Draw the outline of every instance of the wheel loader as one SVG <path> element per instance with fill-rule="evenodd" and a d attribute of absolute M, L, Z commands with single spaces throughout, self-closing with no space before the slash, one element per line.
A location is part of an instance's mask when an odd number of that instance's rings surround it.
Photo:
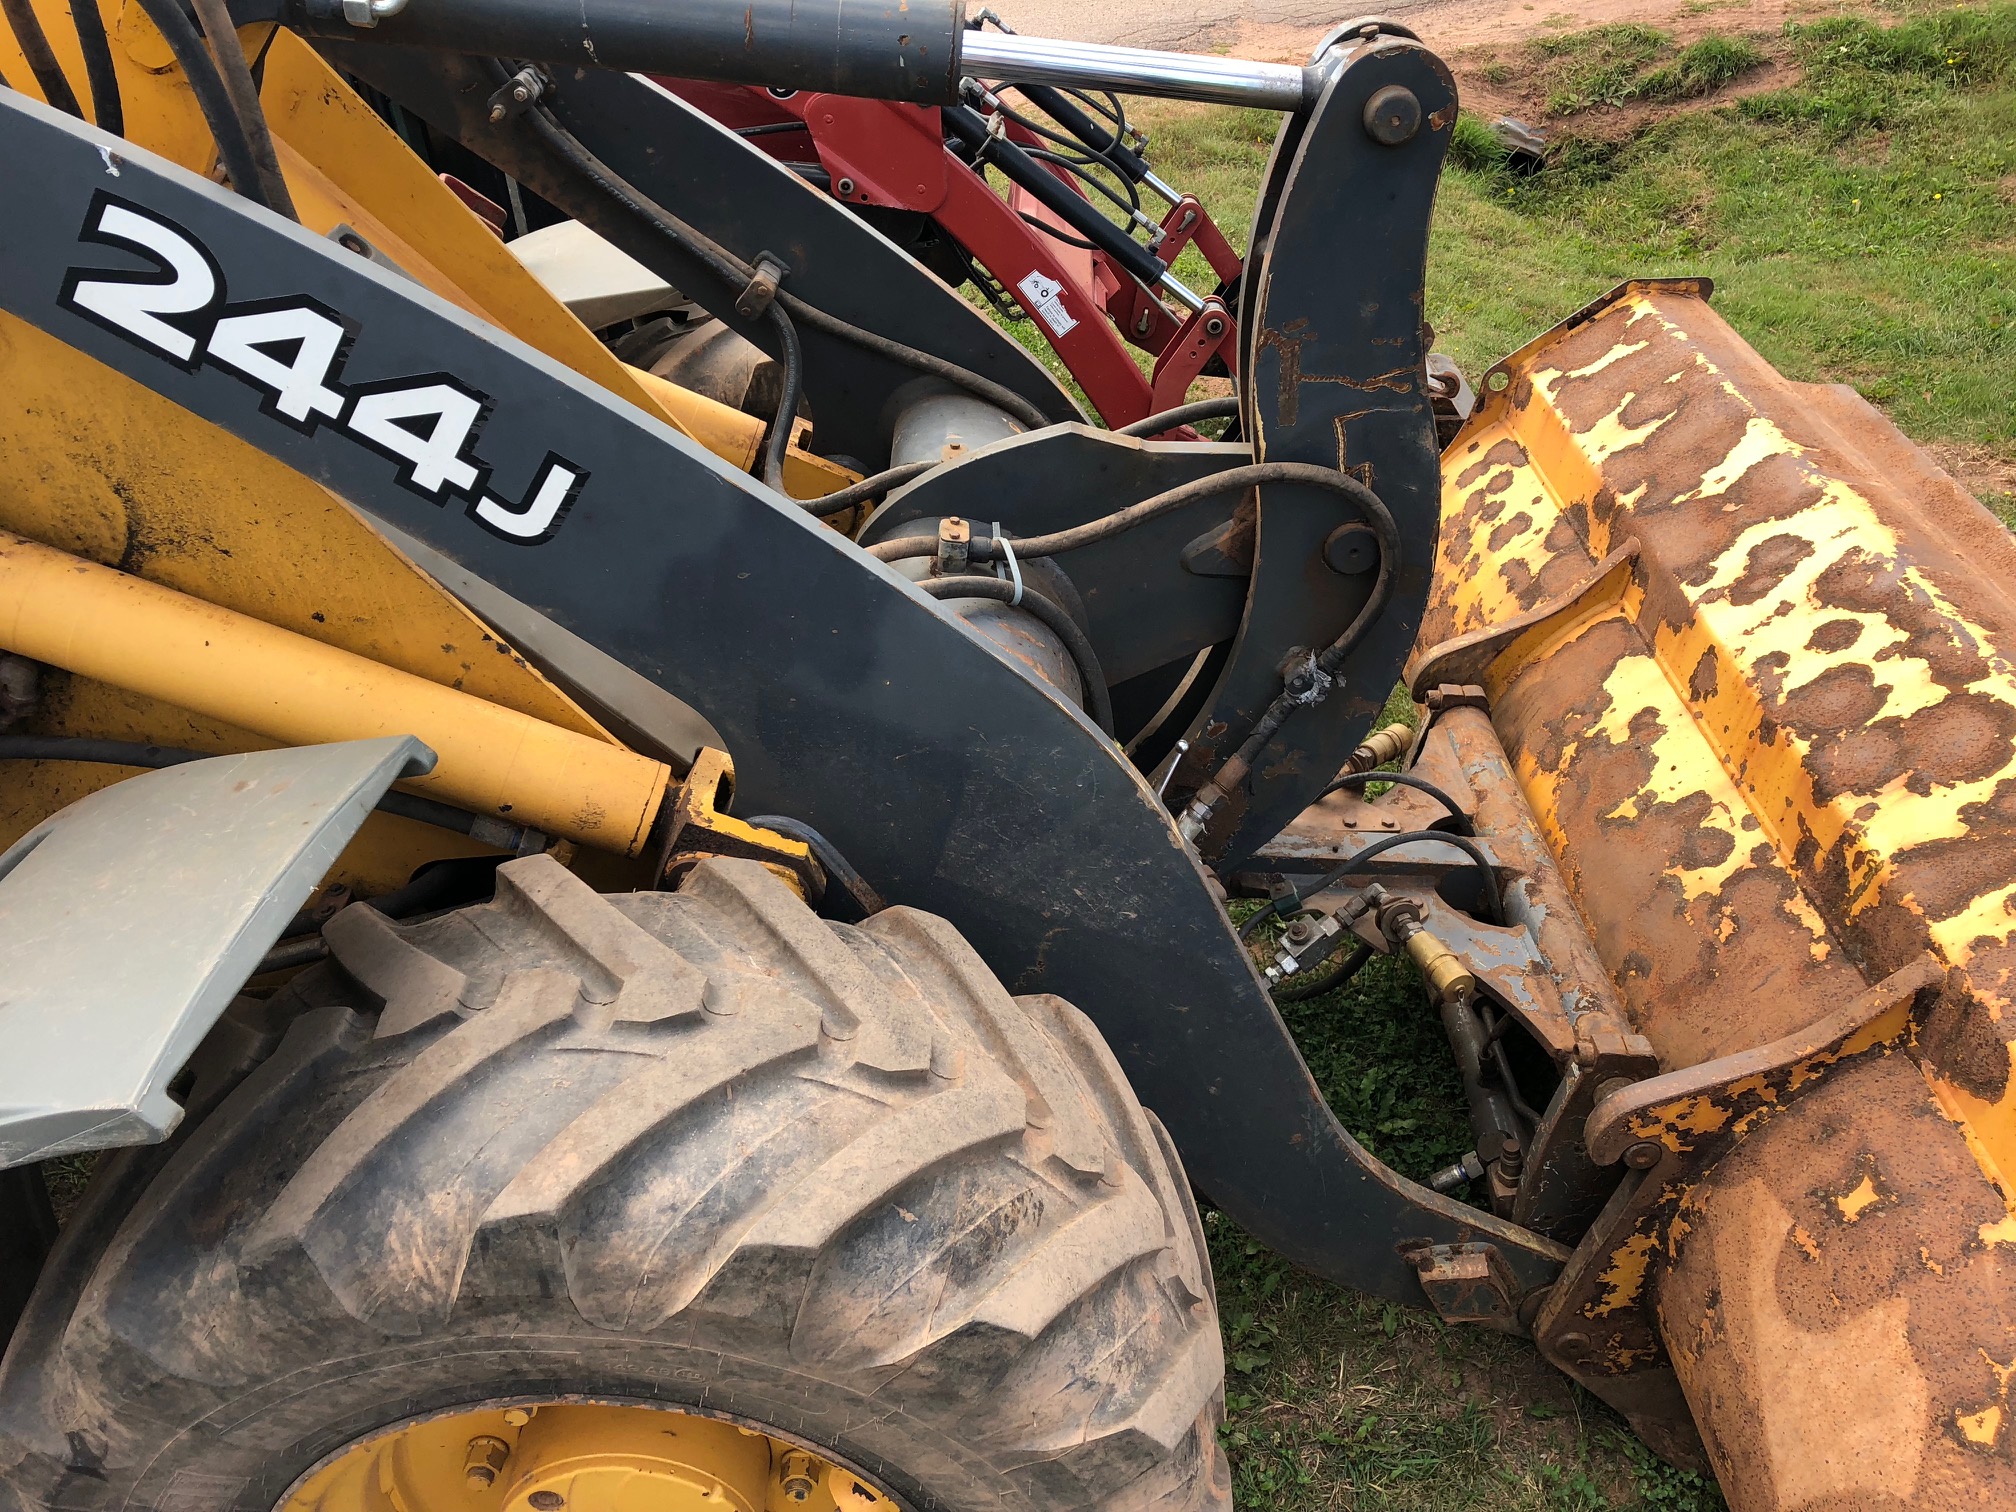
<path fill-rule="evenodd" d="M 1422 290 L 1430 211 L 1458 100 L 1448 70 L 1406 25 L 1347 20 L 1300 66 L 1087 46 L 968 28 L 959 0 L 200 0 L 6 0 L 0 64 L 0 1248 L 0 1500 L 11 1509 L 344 1512 L 1226 1508 L 1221 1348 L 1196 1196 L 1307 1271 L 1462 1325 L 1521 1335 L 1676 1463 L 1711 1466 L 1736 1508 L 1954 1508 L 2012 1501 L 2010 850 L 2015 547 L 1996 523 L 1851 390 L 1785 381 L 1714 314 L 1703 282 L 1629 282 L 1480 374 L 1476 412 L 1438 448 Z M 1166 415 L 1117 433 L 908 250 L 654 78 L 762 87 L 808 112 L 893 101 L 938 155 L 962 99 L 1019 84 L 1262 106 L 1282 117 L 1237 292 L 1238 441 L 1164 440 Z M 1337 983 L 1375 953 L 1409 957 L 1465 1090 L 1474 1148 L 1419 1184 L 1377 1161 L 1328 1111 L 1274 1003 Z M 1019 296 L 1061 322 L 1104 318 L 1061 284 Z M 1144 243 L 1138 297 L 1183 304 Z M 92 1171 L 58 1227 L 49 1178 Z M 1380 723 L 1397 679 L 1419 726 Z"/>

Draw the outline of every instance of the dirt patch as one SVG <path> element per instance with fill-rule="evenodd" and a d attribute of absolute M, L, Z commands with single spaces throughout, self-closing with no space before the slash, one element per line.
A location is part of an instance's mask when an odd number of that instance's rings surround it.
<path fill-rule="evenodd" d="M 1748 37 L 1766 50 L 1769 62 L 1708 97 L 1711 104 L 1783 87 L 1795 76 L 1779 39 L 1786 23 L 1846 12 L 1874 14 L 1873 6 L 1839 0 L 1392 0 L 1379 13 L 1407 23 L 1453 67 L 1466 108 L 1488 121 L 1504 114 L 1547 128 L 1549 88 L 1532 44 L 1537 41 L 1598 27 L 1637 22 L 1666 33 L 1680 49 L 1711 35 Z M 1301 62 L 1341 16 L 1335 7 L 1288 0 L 1133 0 L 1125 6 L 1086 7 L 1077 0 L 995 0 L 994 8 L 1023 33 L 1118 45 L 1217 53 L 1266 61 Z M 1576 134 L 1615 141 L 1636 134 L 1659 119 L 1705 102 L 1606 105 L 1574 115 Z"/>
<path fill-rule="evenodd" d="M 2001 449 L 1978 443 L 1932 442 L 1923 446 L 1937 464 L 1977 498 L 1993 494 L 2016 499 L 2016 451 Z"/>

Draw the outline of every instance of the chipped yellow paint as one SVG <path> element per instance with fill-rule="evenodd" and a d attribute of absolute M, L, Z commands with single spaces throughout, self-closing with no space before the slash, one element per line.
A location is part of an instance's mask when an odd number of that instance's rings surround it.
<path fill-rule="evenodd" d="M 1819 1248 L 1809 1232 L 1801 1225 L 1795 1224 L 1791 1231 L 1792 1240 L 1810 1260 L 1817 1261 L 1821 1258 Z"/>
<path fill-rule="evenodd" d="M 1971 1412 L 1963 1408 L 1954 1411 L 1954 1422 L 1961 1434 L 1971 1443 L 1981 1448 L 1994 1449 L 2007 1420 L 2007 1406 L 2012 1380 L 2016 1375 L 2016 1359 L 2005 1367 L 1983 1350 L 1979 1353 L 1996 1380 L 1996 1399 Z"/>
<path fill-rule="evenodd" d="M 1455 482 L 1490 451 L 1494 439 L 1487 435 L 1465 448 L 1462 461 L 1452 457 L 1444 481 L 1444 510 L 1454 516 L 1474 494 L 1501 500 L 1503 509 L 1489 527 L 1479 530 L 1467 543 L 1467 555 L 1460 561 L 1446 562 L 1443 575 L 1461 628 L 1474 628 L 1519 614 L 1505 575 L 1511 563 L 1536 576 L 1552 559 L 1545 541 L 1560 519 L 1560 508 L 1539 470 L 1529 462 L 1497 465 L 1466 489 Z M 1524 514 L 1530 522 L 1524 529 L 1499 535 L 1505 524 Z"/>
<path fill-rule="evenodd" d="M 1558 826 L 1559 787 L 1581 744 L 1598 736 L 1621 748 L 1640 744 L 1631 727 L 1649 710 L 1661 731 L 1650 743 L 1657 762 L 1647 785 L 1606 818 L 1635 820 L 1653 807 L 1705 794 L 1710 806 L 1702 827 L 1723 832 L 1730 841 L 1729 855 L 1716 865 L 1688 868 L 1675 862 L 1664 868 L 1688 902 L 1716 898 L 1739 872 L 1757 865 L 1751 858 L 1755 835 L 1742 826 L 1752 811 L 1727 770 L 1702 738 L 1697 722 L 1657 656 L 1641 655 L 1619 658 L 1602 686 L 1607 702 L 1601 718 L 1580 738 L 1562 742 L 1554 772 L 1544 772 L 1523 752 L 1517 764 L 1522 785 L 1545 830 L 1552 823 L 1552 839 L 1566 848 Z M 1824 959 L 1833 949 L 1830 932 L 1802 892 L 1788 902 L 1786 913 L 1809 935 L 1814 957 Z M 1557 645 L 1606 620 L 1628 617 L 1642 608 L 1643 592 L 1632 592 L 1614 610 L 1597 615 L 1565 632 Z M 1502 686 L 1510 669 L 1503 657 L 1489 676 Z M 1533 664 L 1540 664 L 1552 648 L 1536 647 Z"/>
<path fill-rule="evenodd" d="M 2006 1215 L 1993 1223 L 1984 1225 L 1978 1230 L 1980 1243 L 1989 1248 L 2001 1245 L 2016 1247 L 2016 1216 Z"/>
<path fill-rule="evenodd" d="M 1884 1199 L 1875 1182 L 1872 1174 L 1865 1174 L 1859 1184 L 1847 1194 L 1832 1198 L 1845 1223 L 1853 1223 L 1860 1219 L 1870 1208 L 1881 1203 Z"/>
<path fill-rule="evenodd" d="M 1992 1448 L 1999 1437 L 2005 1409 L 1999 1404 L 1993 1404 L 1977 1413 L 1966 1414 L 1955 1411 L 1955 1423 L 1961 1433 L 1971 1442 L 1981 1447 Z"/>
<path fill-rule="evenodd" d="M 1719 903 L 1760 843 L 1770 846 L 1772 868 L 1800 880 L 1815 856 L 1838 857 L 1844 883 L 1831 927 L 1801 883 L 1778 904 L 1819 963 L 1840 958 L 1833 929 L 1851 927 L 1880 904 L 1926 914 L 1925 905 L 1901 891 L 1898 857 L 1928 842 L 1963 838 L 2011 776 L 2011 767 L 1929 782 L 1914 751 L 1903 750 L 1871 791 L 1820 789 L 1816 734 L 1799 733 L 1776 709 L 1841 693 L 1865 724 L 1906 720 L 1958 697 L 1986 708 L 1983 722 L 2016 724 L 2016 663 L 1999 652 L 1991 628 L 1970 621 L 1839 459 L 1801 443 L 1745 389 L 1756 377 L 1688 335 L 1703 308 L 1688 295 L 1634 288 L 1603 312 L 1618 338 L 1593 358 L 1558 359 L 1551 350 L 1586 318 L 1525 348 L 1505 365 L 1512 384 L 1490 396 L 1450 454 L 1444 508 L 1476 528 L 1446 533 L 1438 565 L 1455 635 L 1483 630 L 1531 607 L 1531 584 L 1579 547 L 1592 565 L 1632 528 L 1631 508 L 1651 485 L 1635 460 L 1668 422 L 1704 405 L 1727 420 L 1697 476 L 1658 479 L 1660 508 L 1735 515 L 1739 526 L 1677 584 L 1664 578 L 1658 614 L 1645 615 L 1643 592 L 1623 608 L 1645 652 L 1618 662 L 1603 685 L 1608 706 L 1542 769 L 1521 749 L 1513 765 L 1550 843 L 1576 873 L 1559 817 L 1562 786 L 1584 741 L 1628 742 L 1632 720 L 1651 710 L 1655 767 L 1645 787 L 1604 816 L 1621 826 L 1676 798 L 1707 794 L 1707 825 L 1733 842 L 1722 863 L 1690 867 L 1659 857 L 1709 939 L 1731 941 L 1739 921 Z M 1941 1110 L 1963 1129 L 1981 1169 L 2014 1200 L 2016 1168 L 2016 1009 L 2001 973 L 1968 983 L 1979 1012 L 2001 1024 L 2013 1075 L 1993 1102 L 1924 1068 Z M 1992 885 L 1923 923 L 1936 955 L 1963 970 L 1986 949 L 2016 941 L 2016 885 Z M 1515 643 L 1483 679 L 1494 697 L 1595 624 L 1615 621 L 1613 610 Z M 1888 598 L 1875 608 L 1842 606 L 1839 582 L 1870 581 Z M 1587 381 L 1626 362 L 1649 377 L 1624 385 Z M 1973 659 L 1964 686 L 1941 684 L 1961 658 Z M 1920 643 L 1924 623 L 1945 626 L 1950 644 Z M 1658 391 L 1685 380 L 1688 404 L 1664 403 Z M 1486 496 L 1504 501 L 1493 524 L 1477 520 Z M 1799 506 L 1742 512 L 1762 496 Z M 1503 521 L 1523 511 L 1527 528 L 1504 534 Z"/>
<path fill-rule="evenodd" d="M 1636 1306 L 1644 1293 L 1650 1261 L 1659 1248 L 1656 1236 L 1648 1231 L 1637 1231 L 1615 1248 L 1599 1279 L 1602 1294 L 1598 1300 L 1584 1310 L 1587 1317 L 1596 1318 Z"/>

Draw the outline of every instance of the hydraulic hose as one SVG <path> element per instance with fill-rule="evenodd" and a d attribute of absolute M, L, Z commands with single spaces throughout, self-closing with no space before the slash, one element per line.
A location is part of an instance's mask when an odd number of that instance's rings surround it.
<path fill-rule="evenodd" d="M 1472 819 L 1446 791 L 1426 780 L 1405 772 L 1375 771 L 1346 774 L 1327 785 L 1314 802 L 1335 792 L 1361 788 L 1371 783 L 1382 782 L 1419 791 L 1441 803 L 1451 817 L 1466 826 L 1464 833 L 1471 833 Z"/>
<path fill-rule="evenodd" d="M 0 736 L 0 761 L 64 761 L 159 770 L 191 762 L 212 759 L 217 754 L 172 747 L 80 737 Z M 477 815 L 434 800 L 397 791 L 387 791 L 375 805 L 379 811 L 469 836 L 479 821 Z M 503 842 L 524 833 L 521 828 L 491 821 L 482 842 L 509 848 Z M 496 830 L 498 838 L 491 838 L 490 830 Z"/>
<path fill-rule="evenodd" d="M 72 0 L 71 11 L 73 26 L 82 54 L 95 124 L 113 135 L 124 135 L 123 100 L 102 14 L 93 0 Z"/>
<path fill-rule="evenodd" d="M 1040 593 L 999 578 L 975 575 L 931 578 L 915 585 L 931 596 L 938 599 L 979 598 L 995 600 L 1025 609 L 1059 637 L 1074 664 L 1085 692 L 1087 711 L 1101 730 L 1110 737 L 1114 734 L 1113 711 L 1103 672 L 1090 641 L 1074 620 L 1056 603 Z"/>
<path fill-rule="evenodd" d="M 161 33 L 195 95 L 234 191 L 264 208 L 273 209 L 254 152 L 217 67 L 179 0 L 138 0 L 143 11 Z"/>
<path fill-rule="evenodd" d="M 259 172 L 268 201 L 274 210 L 298 222 L 299 218 L 286 185 L 260 98 L 225 0 L 192 0 L 223 84 Z M 74 6 L 90 8 L 94 0 L 71 0 Z"/>
<path fill-rule="evenodd" d="M 926 375 L 938 377 L 1001 409 L 1032 429 L 1040 429 L 1053 423 L 1042 409 L 1017 392 L 954 363 L 867 330 L 810 305 L 797 296 L 781 289 L 776 298 L 802 323 Z"/>
<path fill-rule="evenodd" d="M 1114 435 L 1145 438 L 1204 420 L 1238 416 L 1240 400 L 1234 395 L 1204 399 L 1169 409 L 1115 429 Z"/>
<path fill-rule="evenodd" d="M 1148 176 L 1148 167 L 1144 160 L 1123 142 L 1117 127 L 1101 127 L 1062 91 L 1052 86 L 1033 83 L 1017 83 L 1013 87 L 1027 99 L 1052 117 L 1087 150 L 1122 174 L 1132 183 L 1139 184 Z"/>
<path fill-rule="evenodd" d="M 631 215 L 681 251 L 699 261 L 734 294 L 748 287 L 755 270 L 645 195 L 598 158 L 541 105 L 533 105 L 523 115 L 543 144 L 571 169 Z M 783 367 L 780 403 L 770 427 L 763 462 L 763 481 L 776 492 L 784 492 L 784 466 L 795 421 L 802 399 L 803 376 L 802 348 L 780 292 L 764 312 L 779 346 Z M 492 78 L 505 72 L 502 64 L 492 63 Z"/>
<path fill-rule="evenodd" d="M 1389 605 L 1398 576 L 1402 547 L 1396 520 L 1376 494 L 1349 474 L 1300 464 L 1261 464 L 1265 466 L 1298 467 L 1302 473 L 1319 475 L 1326 485 L 1358 503 L 1368 517 L 1378 539 L 1380 559 L 1373 590 L 1361 610 L 1338 638 L 1311 659 L 1314 673 L 1328 685 L 1364 634 Z M 1178 825 L 1189 839 L 1200 835 L 1228 791 L 1246 778 L 1254 761 L 1298 707 L 1321 698 L 1324 685 L 1297 691 L 1287 679 L 1281 691 L 1268 705 L 1243 742 L 1194 795 Z"/>
<path fill-rule="evenodd" d="M 836 883 L 846 892 L 865 918 L 882 911 L 888 905 L 881 895 L 822 833 L 804 821 L 782 815 L 756 815 L 745 821 L 753 826 L 774 831 L 807 844 L 831 883 Z"/>
<path fill-rule="evenodd" d="M 1426 830 L 1406 832 L 1385 836 L 1369 844 L 1326 874 L 1306 894 L 1299 888 L 1289 898 L 1298 904 L 1302 896 L 1313 896 L 1328 889 L 1381 854 L 1405 844 L 1437 842 L 1463 850 L 1470 859 L 1482 884 L 1487 923 L 1502 925 L 1504 921 L 1502 903 L 1488 858 L 1474 839 L 1441 831 Z"/>
<path fill-rule="evenodd" d="M 779 343 L 784 364 L 783 397 L 765 458 L 765 482 L 782 493 L 783 460 L 802 393 L 803 361 L 794 320 L 907 367 L 954 384 L 1003 409 L 1033 429 L 1049 425 L 1048 415 L 1026 398 L 959 365 L 865 330 L 818 308 L 780 287 L 771 300 L 768 316 Z M 734 293 L 745 289 L 754 276 L 755 269 L 644 195 L 601 161 L 541 105 L 524 113 L 548 148 L 630 214 L 713 272 Z M 502 65 L 492 63 L 493 77 L 502 72 Z"/>
<path fill-rule="evenodd" d="M 832 516 L 919 478 L 944 464 L 932 461 L 919 461 L 900 465 L 866 477 L 847 487 L 813 499 L 799 501 L 808 512 L 821 517 Z"/>
<path fill-rule="evenodd" d="M 1050 171 L 1032 159 L 1021 147 L 992 132 L 986 119 L 968 106 L 947 106 L 940 114 L 947 131 L 975 156 L 975 162 L 988 162 L 1086 238 L 1135 278 L 1151 289 L 1160 285 L 1168 269 L 1155 254 L 1101 214 Z"/>
<path fill-rule="evenodd" d="M 1382 513 L 1391 529 L 1391 546 L 1381 531 L 1382 561 L 1398 554 L 1398 530 L 1376 496 L 1350 475 L 1312 464 L 1265 462 L 1236 467 L 1196 480 L 1081 525 L 1043 535 L 1012 539 L 1013 555 L 1022 560 L 1062 554 L 1107 539 L 1202 500 L 1266 483 L 1304 483 L 1339 493 L 1366 509 L 1376 525 Z M 874 544 L 866 549 L 880 560 L 891 561 L 937 553 L 936 537 L 910 536 Z M 974 535 L 969 548 L 972 559 L 990 561 L 1002 555 L 996 537 Z M 1381 582 L 1389 581 L 1390 575 L 1382 565 Z"/>
<path fill-rule="evenodd" d="M 30 0 L 0 0 L 0 7 L 35 80 L 48 104 L 80 120 L 84 118 L 80 104 L 50 45 Z M 77 5 L 90 4 L 93 0 L 73 0 Z"/>
<path fill-rule="evenodd" d="M 1298 1003 L 1337 990 L 1352 980 L 1376 953 L 1371 946 L 1361 942 L 1336 969 L 1314 976 L 1308 982 L 1297 982 L 1292 976 L 1275 988 L 1271 995 L 1277 1005 Z"/>

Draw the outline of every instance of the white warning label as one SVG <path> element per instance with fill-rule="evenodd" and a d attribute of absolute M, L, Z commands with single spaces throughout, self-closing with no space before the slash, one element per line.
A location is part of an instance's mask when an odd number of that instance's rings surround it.
<path fill-rule="evenodd" d="M 1063 301 L 1063 286 L 1059 281 L 1049 278 L 1039 271 L 1033 271 L 1015 285 L 1026 307 L 1034 312 L 1055 335 L 1061 336 L 1075 328 L 1078 323 L 1068 312 Z"/>

